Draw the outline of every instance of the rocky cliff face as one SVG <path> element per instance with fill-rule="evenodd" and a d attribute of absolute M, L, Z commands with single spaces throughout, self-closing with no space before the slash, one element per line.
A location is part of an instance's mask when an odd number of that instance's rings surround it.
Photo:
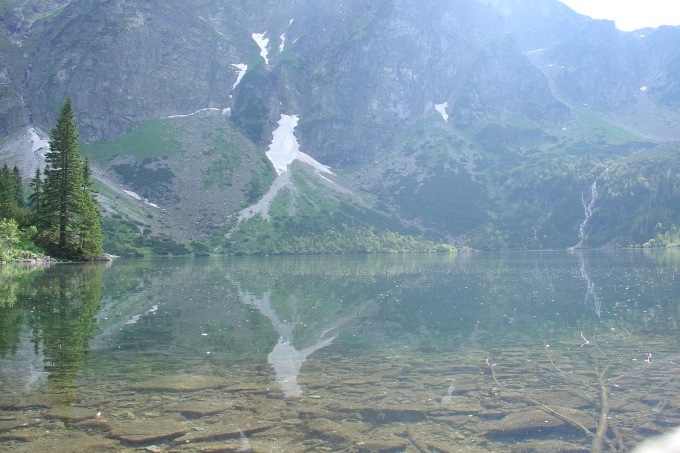
<path fill-rule="evenodd" d="M 31 108 L 33 123 L 46 127 L 52 121 L 54 108 L 67 93 L 73 93 L 81 134 L 87 140 L 111 139 L 120 136 L 145 120 L 189 112 L 208 107 L 223 108 L 227 106 L 231 86 L 236 78 L 230 63 L 238 60 L 236 47 L 228 42 L 208 23 L 195 16 L 191 6 L 183 2 L 76 1 L 69 4 L 29 48 L 30 76 L 26 84 L 26 98 Z"/>
<path fill-rule="evenodd" d="M 547 166 L 555 156 L 595 154 L 600 161 L 653 146 L 647 142 L 680 139 L 677 125 L 680 94 L 680 30 L 670 27 L 624 34 L 609 21 L 595 21 L 577 14 L 555 0 L 258 0 L 246 3 L 220 0 L 56 0 L 48 1 L 10 1 L 0 12 L 0 134 L 21 141 L 30 125 L 49 131 L 65 95 L 72 94 L 82 140 L 89 143 L 102 176 L 153 204 L 178 205 L 171 213 L 147 210 L 159 229 L 183 231 L 183 239 L 207 238 L 246 204 L 265 193 L 272 176 L 264 154 L 282 115 L 297 115 L 300 121 L 294 133 L 303 152 L 345 174 L 343 181 L 404 223 L 452 240 L 490 234 L 503 246 L 523 242 L 554 219 L 555 202 L 545 198 L 539 183 L 527 183 L 534 168 Z M 149 122 L 203 110 L 212 113 L 178 122 L 174 145 L 165 148 L 148 145 L 152 139 L 165 144 L 169 132 L 148 126 Z M 587 163 L 570 166 L 576 173 L 567 230 L 573 237 L 581 220 L 577 186 L 588 184 Z M 523 232 L 511 241 L 520 213 Z M 189 233 L 200 216 L 201 231 L 195 238 Z M 183 171 L 189 155 L 197 171 Z M 220 184 L 220 176 L 232 184 Z"/>
<path fill-rule="evenodd" d="M 66 5 L 25 38 L 23 45 L 24 63 L 7 65 L 25 72 L 6 77 L 15 84 L 15 96 L 7 96 L 8 104 L 24 97 L 32 123 L 47 129 L 53 120 L 57 106 L 67 93 L 73 94 L 82 136 L 87 140 L 110 139 L 119 136 L 145 120 L 207 108 L 232 107 L 231 90 L 238 74 L 233 64 L 249 64 L 250 69 L 233 99 L 234 121 L 257 143 L 263 145 L 281 113 L 299 113 L 303 118 L 302 140 L 320 156 L 345 165 L 369 158 L 393 135 L 389 129 L 411 123 L 415 118 L 432 112 L 436 103 L 449 102 L 461 127 L 467 127 L 500 115 L 518 115 L 534 121 L 539 117 L 557 123 L 565 121 L 566 111 L 551 96 L 542 75 L 520 54 L 520 49 L 498 31 L 503 21 L 490 5 L 435 1 L 420 3 L 387 1 L 335 2 L 264 2 L 246 7 L 220 2 L 129 2 L 77 0 Z M 269 65 L 262 60 L 251 33 L 265 33 L 269 41 Z M 4 128 L 8 131 L 27 121 L 19 121 Z M 367 124 L 382 124 L 382 132 Z M 348 143 L 347 137 L 363 137 Z M 356 152 L 361 142 L 365 152 Z"/>
<path fill-rule="evenodd" d="M 294 28 L 290 38 L 294 43 L 269 66 L 259 66 L 244 79 L 235 96 L 234 121 L 256 142 L 267 143 L 267 132 L 280 113 L 295 112 L 301 115 L 301 142 L 315 157 L 334 165 L 344 166 L 370 160 L 393 146 L 399 131 L 435 111 L 435 105 L 449 103 L 449 115 L 458 128 L 467 129 L 488 121 L 513 116 L 558 126 L 567 122 L 569 111 L 551 95 L 547 81 L 506 34 L 491 35 L 501 22 L 492 9 L 484 5 L 441 1 L 411 2 L 378 1 L 358 3 L 334 12 L 326 22 L 321 18 L 305 22 L 305 35 L 297 36 Z"/>

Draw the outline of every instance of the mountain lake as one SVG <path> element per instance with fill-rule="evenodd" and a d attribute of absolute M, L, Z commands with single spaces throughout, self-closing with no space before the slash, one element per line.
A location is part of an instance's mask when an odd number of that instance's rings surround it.
<path fill-rule="evenodd" d="M 16 452 L 176 451 L 333 452 L 549 452 L 628 451 L 643 440 L 680 427 L 680 335 L 680 249 L 431 254 L 421 255 L 169 258 L 123 259 L 99 265 L 0 266 L 0 450 Z"/>

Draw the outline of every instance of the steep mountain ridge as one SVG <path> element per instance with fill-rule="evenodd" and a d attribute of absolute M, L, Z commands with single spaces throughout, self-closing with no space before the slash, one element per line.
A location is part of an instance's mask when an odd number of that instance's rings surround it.
<path fill-rule="evenodd" d="M 675 231 L 677 214 L 671 207 L 680 181 L 657 174 L 660 168 L 649 164 L 634 198 L 607 205 L 603 194 L 626 193 L 640 152 L 675 168 L 676 154 L 655 144 L 677 139 L 680 29 L 670 26 L 624 34 L 609 21 L 595 21 L 574 12 L 556 0 L 342 0 L 259 0 L 247 3 L 211 0 L 170 1 L 74 0 L 11 2 L 0 14 L 2 64 L 0 70 L 0 131 L 5 138 L 3 154 L 12 160 L 36 165 L 41 157 L 30 130 L 49 131 L 64 95 L 72 94 L 84 151 L 91 153 L 102 179 L 102 200 L 108 211 L 107 228 L 135 236 L 147 245 L 154 235 L 182 243 L 211 241 L 211 247 L 234 252 L 239 230 L 245 224 L 251 236 L 282 242 L 299 230 L 320 242 L 326 230 L 393 232 L 409 235 L 417 231 L 435 239 L 486 248 L 565 247 L 573 245 L 640 244 Z M 285 190 L 270 199 L 279 210 L 275 221 L 261 213 L 249 223 L 236 221 L 239 212 L 256 204 L 276 180 L 275 165 L 266 156 L 282 116 L 297 117 L 295 136 L 300 152 L 333 169 L 335 182 L 326 182 L 300 162 L 294 165 Z M 605 183 L 584 228 L 583 195 L 595 180 Z M 606 168 L 624 168 L 614 180 Z M 642 225 L 625 211 L 647 219 Z M 658 192 L 662 180 L 672 189 Z"/>

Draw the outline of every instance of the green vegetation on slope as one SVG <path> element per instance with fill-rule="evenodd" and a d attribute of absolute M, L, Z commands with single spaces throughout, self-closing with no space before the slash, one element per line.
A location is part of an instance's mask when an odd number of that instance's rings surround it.
<path fill-rule="evenodd" d="M 677 208 L 680 204 L 680 154 L 673 147 L 642 152 L 626 156 L 611 155 L 604 158 L 587 155 L 551 154 L 535 159 L 508 172 L 496 182 L 500 190 L 495 191 L 495 215 L 489 223 L 473 233 L 472 246 L 485 249 L 522 248 L 568 248 L 580 242 L 579 229 L 586 216 L 584 203 L 591 204 L 593 184 L 597 193 L 591 207 L 592 214 L 585 226 L 583 247 L 596 247 L 608 244 L 623 246 L 669 246 L 675 243 L 675 232 L 680 224 L 680 213 Z"/>
<path fill-rule="evenodd" d="M 40 247 L 36 246 L 33 240 L 37 233 L 36 227 L 31 227 L 21 230 L 14 219 L 0 219 L 0 262 L 5 262 L 29 260 L 37 259 L 44 256 L 44 252 Z"/>
<path fill-rule="evenodd" d="M 149 158 L 167 157 L 181 152 L 182 148 L 177 138 L 177 131 L 171 119 L 150 120 L 142 124 L 134 130 L 116 140 L 107 142 L 98 142 L 90 144 L 84 143 L 80 145 L 84 153 L 90 154 L 95 162 L 103 166 L 110 159 L 117 156 L 132 155 L 139 161 Z"/>
<path fill-rule="evenodd" d="M 407 233 L 395 219 L 368 208 L 331 195 L 321 182 L 295 174 L 295 192 L 288 189 L 281 190 L 271 204 L 268 221 L 259 215 L 229 227 L 230 232 L 217 235 L 214 242 L 219 251 L 229 254 L 242 255 L 269 254 L 344 254 L 454 251 L 452 247 L 444 244 L 438 244 Z"/>

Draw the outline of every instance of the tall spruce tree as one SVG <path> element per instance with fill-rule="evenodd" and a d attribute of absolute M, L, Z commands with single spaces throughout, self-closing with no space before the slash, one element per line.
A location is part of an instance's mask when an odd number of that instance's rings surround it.
<path fill-rule="evenodd" d="M 38 211 L 38 207 L 40 203 L 40 197 L 42 189 L 42 174 L 39 166 L 38 168 L 37 166 L 34 177 L 29 184 L 32 190 L 28 197 L 28 207 L 36 212 Z"/>
<path fill-rule="evenodd" d="M 93 188 L 93 184 L 91 179 L 92 171 L 90 158 L 86 155 L 83 165 L 83 203 L 81 215 L 80 230 L 80 252 L 83 257 L 87 259 L 92 259 L 102 254 L 103 231 L 101 225 L 101 214 L 96 202 L 96 193 Z"/>
<path fill-rule="evenodd" d="M 66 100 L 56 124 L 50 134 L 50 149 L 46 155 L 46 164 L 39 203 L 37 207 L 38 226 L 43 244 L 48 249 L 64 256 L 82 259 L 92 259 L 101 253 L 102 236 L 98 209 L 89 188 L 85 186 L 83 165 L 78 148 L 78 134 L 70 95 Z"/>
<path fill-rule="evenodd" d="M 17 208 L 24 208 L 25 204 L 23 186 L 23 182 L 20 171 L 17 165 L 14 165 L 12 172 L 12 180 L 14 188 L 14 195 Z"/>
<path fill-rule="evenodd" d="M 13 216 L 16 202 L 15 195 L 15 187 L 13 177 L 8 165 L 5 163 L 4 167 L 0 171 L 0 218 L 12 218 Z"/>

